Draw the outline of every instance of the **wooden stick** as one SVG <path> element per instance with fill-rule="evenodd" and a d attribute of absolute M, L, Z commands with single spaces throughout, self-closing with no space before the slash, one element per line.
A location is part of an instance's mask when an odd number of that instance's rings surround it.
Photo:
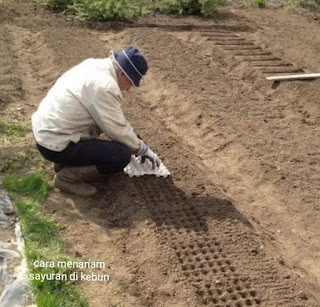
<path fill-rule="evenodd" d="M 298 80 L 302 80 L 311 79 L 320 78 L 320 73 L 314 73 L 312 74 L 301 74 L 278 76 L 274 76 L 266 77 L 267 80 L 274 81 L 283 81 Z"/>

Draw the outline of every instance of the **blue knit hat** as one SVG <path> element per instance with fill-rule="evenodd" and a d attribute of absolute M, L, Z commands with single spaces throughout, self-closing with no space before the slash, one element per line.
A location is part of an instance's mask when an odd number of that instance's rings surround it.
<path fill-rule="evenodd" d="M 126 48 L 126 49 L 112 53 L 112 55 L 117 63 L 121 69 L 133 84 L 138 87 L 141 79 L 146 73 L 148 69 L 148 65 L 146 60 L 141 53 L 136 47 L 130 46 Z"/>

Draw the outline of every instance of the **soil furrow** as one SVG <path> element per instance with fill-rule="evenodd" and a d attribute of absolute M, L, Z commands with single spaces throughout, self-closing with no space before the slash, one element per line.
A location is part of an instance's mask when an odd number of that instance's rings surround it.
<path fill-rule="evenodd" d="M 19 70 L 17 62 L 17 55 L 13 49 L 12 38 L 8 30 L 8 26 L 2 22 L 0 28 L 0 92 L 0 108 L 3 109 L 7 104 L 15 101 L 23 97 L 24 93 L 22 85 L 22 81 Z"/>
<path fill-rule="evenodd" d="M 250 202 L 255 211 L 257 202 L 262 202 L 270 211 L 274 210 L 272 217 L 273 221 L 279 218 L 279 222 L 284 228 L 274 233 L 281 241 L 282 246 L 287 246 L 284 250 L 292 249 L 293 245 L 288 243 L 287 236 L 282 237 L 282 232 L 291 231 L 291 224 L 299 225 L 300 230 L 305 228 L 302 217 L 295 214 L 295 206 L 301 206 L 293 199 L 285 200 L 288 190 L 284 190 L 283 183 L 286 187 L 286 180 L 280 178 L 288 178 L 288 165 L 283 161 L 281 167 L 275 169 L 278 187 L 272 187 L 265 183 L 272 173 L 265 168 L 263 161 L 269 161 L 273 164 L 279 165 L 281 154 L 302 134 L 309 132 L 300 126 L 295 130 L 296 136 L 288 137 L 280 141 L 283 129 L 289 129 L 290 119 L 299 115 L 295 107 L 291 110 L 290 103 L 286 103 L 285 108 L 269 98 L 265 104 L 266 89 L 262 88 L 259 92 L 250 90 L 238 78 L 226 81 L 225 67 L 220 67 L 219 60 L 206 65 L 207 57 L 200 51 L 196 51 L 192 45 L 186 45 L 170 36 L 161 35 L 161 41 L 155 33 L 141 32 L 139 34 L 144 37 L 144 45 L 147 53 L 158 68 L 162 68 L 160 61 L 152 55 L 160 51 L 165 53 L 174 48 L 183 51 L 176 57 L 171 54 L 170 66 L 174 73 L 168 73 L 169 76 L 162 79 L 165 85 L 159 89 L 159 77 L 164 76 L 166 69 L 158 70 L 149 76 L 149 86 L 144 92 L 143 96 L 145 101 L 150 101 L 152 106 L 157 106 L 156 113 L 166 122 L 167 126 L 184 139 L 186 143 L 194 147 L 200 157 L 206 152 L 212 152 L 212 144 L 217 144 L 220 140 L 216 137 L 209 138 L 202 142 L 205 129 L 198 130 L 203 127 L 201 123 L 205 123 L 215 131 L 221 131 L 221 145 L 223 149 L 215 153 L 210 159 L 204 160 L 205 165 L 211 172 L 211 178 L 220 183 L 240 200 Z M 178 92 L 176 86 L 163 80 L 170 80 L 170 74 L 177 74 L 181 76 L 181 82 L 187 79 L 190 69 L 193 75 L 193 82 L 190 82 L 190 89 L 183 92 Z M 214 85 L 220 103 L 207 104 L 201 98 L 209 87 Z M 278 113 L 277 122 L 282 127 L 277 129 L 274 123 L 263 121 L 266 115 Z M 288 223 L 280 222 L 280 216 L 289 209 L 294 211 Z M 265 134 L 265 129 L 270 129 L 269 134 L 273 132 L 273 142 L 259 142 Z M 258 215 L 264 228 L 270 219 L 262 210 Z M 205 84 L 202 77 L 209 69 L 213 71 L 210 82 Z M 183 63 L 189 54 L 193 54 L 193 63 L 186 67 Z M 236 135 L 236 141 L 225 147 L 229 134 Z M 301 233 L 297 236 L 291 236 L 293 242 L 301 242 Z M 223 185 L 222 178 L 226 182 L 234 182 L 232 187 Z M 288 117 L 288 121 L 284 119 L 283 110 L 294 117 Z M 237 127 L 233 126 L 235 118 L 241 118 Z M 139 44 L 141 40 L 136 33 L 132 33 Z M 240 132 L 250 132 L 250 139 Z M 260 120 L 267 124 L 267 128 L 261 127 Z M 154 45 L 166 47 L 155 50 Z M 200 119 L 200 126 L 196 125 L 196 118 Z M 175 122 L 171 121 L 173 114 L 175 114 Z M 292 176 L 290 180 L 296 180 L 297 176 Z M 161 101 L 155 97 L 163 97 Z M 259 156 L 264 158 L 259 162 Z M 157 36 L 157 43 L 153 40 Z M 253 212 L 247 214 L 254 216 Z M 290 153 L 296 155 L 296 151 Z M 252 168 L 252 172 L 247 171 Z"/>

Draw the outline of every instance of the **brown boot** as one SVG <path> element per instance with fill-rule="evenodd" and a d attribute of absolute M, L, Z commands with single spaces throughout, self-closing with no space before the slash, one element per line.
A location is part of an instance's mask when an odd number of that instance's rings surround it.
<path fill-rule="evenodd" d="M 93 165 L 91 166 L 71 167 L 66 168 L 68 173 L 72 172 L 78 179 L 79 177 L 79 181 L 86 181 L 84 182 L 97 181 L 102 180 L 106 178 L 106 176 L 101 174 L 97 169 L 95 165 Z"/>
<path fill-rule="evenodd" d="M 87 167 L 70 167 L 64 168 L 57 173 L 54 179 L 54 185 L 58 188 L 65 192 L 66 192 L 84 197 L 89 197 L 94 195 L 97 193 L 97 189 L 93 186 L 84 182 L 85 181 L 89 181 L 94 180 L 101 177 L 100 173 L 97 170 L 95 166 L 89 166 Z"/>
<path fill-rule="evenodd" d="M 56 173 L 63 169 L 65 166 L 62 164 L 54 163 L 54 170 Z"/>

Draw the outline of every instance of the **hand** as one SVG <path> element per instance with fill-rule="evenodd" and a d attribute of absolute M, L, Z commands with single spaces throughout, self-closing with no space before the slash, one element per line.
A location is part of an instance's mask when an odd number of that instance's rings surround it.
<path fill-rule="evenodd" d="M 160 160 L 156 154 L 148 147 L 148 148 L 145 153 L 141 155 L 142 157 L 141 162 L 144 163 L 147 158 L 152 164 L 152 168 L 155 169 L 155 166 L 158 167 L 160 166 Z"/>

